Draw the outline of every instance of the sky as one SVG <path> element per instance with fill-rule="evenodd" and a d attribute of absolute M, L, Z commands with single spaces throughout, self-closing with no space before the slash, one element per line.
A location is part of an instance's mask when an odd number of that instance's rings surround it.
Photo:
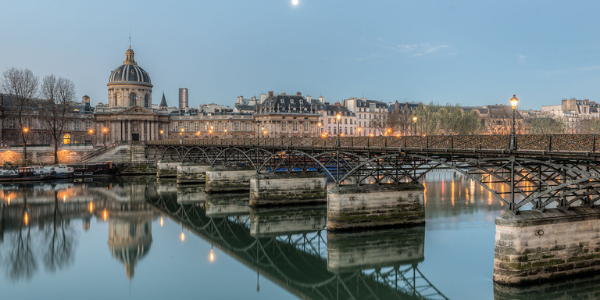
<path fill-rule="evenodd" d="M 79 99 L 87 93 L 94 104 L 108 101 L 107 83 L 110 73 L 124 61 L 130 33 L 136 62 L 149 73 L 153 84 L 153 103 L 159 104 L 163 90 L 170 106 L 176 105 L 179 87 L 188 87 L 191 107 L 206 103 L 233 105 L 239 95 L 249 98 L 270 91 L 322 96 L 331 103 L 352 97 L 361 97 L 388 102 L 403 101 L 446 103 L 466 105 L 509 104 L 509 99 L 516 93 L 521 109 L 539 109 L 543 105 L 559 104 L 561 99 L 572 97 L 600 102 L 600 50 L 598 13 L 600 1 L 501 1 L 301 0 L 294 6 L 290 0 L 148 1 L 59 1 L 0 0 L 3 13 L 0 29 L 0 72 L 12 67 L 30 69 L 40 77 L 52 74 L 74 80 Z"/>

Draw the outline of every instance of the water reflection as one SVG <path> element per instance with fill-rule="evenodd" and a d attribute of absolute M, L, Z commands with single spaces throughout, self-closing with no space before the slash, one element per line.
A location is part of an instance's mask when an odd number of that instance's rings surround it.
<path fill-rule="evenodd" d="M 374 235 L 373 232 L 333 235 L 325 231 L 326 206 L 250 209 L 249 215 L 239 214 L 239 209 L 221 209 L 216 217 L 206 214 L 212 204 L 207 203 L 205 210 L 203 201 L 183 204 L 174 193 L 160 193 L 156 199 L 148 199 L 159 211 L 209 243 L 255 271 L 258 277 L 262 276 L 279 285 L 298 297 L 305 299 L 386 299 L 391 298 L 414 299 L 445 299 L 444 295 L 435 289 L 418 270 L 418 263 L 423 260 L 424 236 L 425 227 L 420 227 L 396 232 L 384 231 Z M 260 279 L 256 289 L 260 289 Z M 221 207 L 226 208 L 223 204 L 220 198 Z"/>
<path fill-rule="evenodd" d="M 160 248 L 194 262 L 199 255 L 203 261 L 220 262 L 227 260 L 223 255 L 233 258 L 238 263 L 228 271 L 235 272 L 247 267 L 256 273 L 256 289 L 260 290 L 266 279 L 301 299 L 443 299 L 471 285 L 449 287 L 436 273 L 465 275 L 459 272 L 479 272 L 482 268 L 457 271 L 441 264 L 431 266 L 437 258 L 457 255 L 446 248 L 448 241 L 439 239 L 451 229 L 453 233 L 462 233 L 463 224 L 493 226 L 494 219 L 506 208 L 486 190 L 472 181 L 451 172 L 430 172 L 425 181 L 427 226 L 422 227 L 334 234 L 326 231 L 326 207 L 318 206 L 253 209 L 248 206 L 248 194 L 204 194 L 201 186 L 177 187 L 174 181 L 156 181 L 155 177 L 103 179 L 82 183 L 68 182 L 17 184 L 2 185 L 0 191 L 0 266 L 8 282 L 28 281 L 27 287 L 33 287 L 37 274 L 44 272 L 54 274 L 75 272 L 85 235 L 100 239 L 98 265 L 111 261 L 120 263 L 107 276 L 126 283 L 135 276 L 147 280 L 139 267 L 172 259 L 157 254 Z M 573 295 L 597 299 L 598 276 L 584 279 L 518 288 L 491 284 L 490 278 L 487 295 L 494 294 L 495 299 L 568 299 Z M 197 246 L 198 237 L 211 246 L 198 254 L 196 248 L 188 253 L 179 251 L 177 246 Z M 461 251 L 476 249 L 480 240 L 470 238 Z M 480 255 L 493 256 L 493 230 L 486 233 L 491 251 Z M 170 275 L 176 280 L 190 275 L 177 272 Z M 160 239 L 160 231 L 174 239 Z M 218 295 L 224 291 L 215 289 L 208 295 Z M 143 289 L 153 290 L 152 283 L 147 283 Z M 152 225 L 155 221 L 156 231 L 153 239 Z M 163 271 L 150 268 L 146 272 Z M 100 230 L 104 234 L 92 235 Z M 197 272 L 209 272 L 200 268 Z"/>

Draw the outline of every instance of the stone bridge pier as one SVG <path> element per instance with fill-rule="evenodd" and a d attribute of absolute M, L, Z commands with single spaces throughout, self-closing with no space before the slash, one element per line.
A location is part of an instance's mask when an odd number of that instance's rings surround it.
<path fill-rule="evenodd" d="M 496 218 L 496 225 L 494 268 L 494 282 L 512 285 L 520 285 L 543 282 L 558 279 L 596 273 L 600 271 L 600 208 L 596 208 L 581 206 L 575 206 L 568 209 L 548 209 L 543 212 L 533 210 L 521 211 L 517 214 L 507 212 Z"/>

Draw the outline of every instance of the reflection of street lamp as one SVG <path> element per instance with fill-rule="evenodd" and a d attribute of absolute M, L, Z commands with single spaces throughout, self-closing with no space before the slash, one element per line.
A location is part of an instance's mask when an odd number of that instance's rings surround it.
<path fill-rule="evenodd" d="M 413 116 L 412 121 L 413 119 L 414 127 L 414 134 L 416 137 L 416 130 L 417 116 Z"/>
<path fill-rule="evenodd" d="M 514 96 L 510 99 L 512 110 L 513 110 L 512 119 L 512 127 L 510 145 L 510 150 L 515 150 L 516 148 L 516 139 L 515 124 L 515 120 L 516 110 L 518 102 L 518 98 L 516 98 L 516 95 L 512 95 Z"/>
<path fill-rule="evenodd" d="M 213 250 L 213 246 L 211 243 L 211 249 L 209 255 L 209 259 L 211 263 L 214 262 L 215 258 L 214 252 Z"/>

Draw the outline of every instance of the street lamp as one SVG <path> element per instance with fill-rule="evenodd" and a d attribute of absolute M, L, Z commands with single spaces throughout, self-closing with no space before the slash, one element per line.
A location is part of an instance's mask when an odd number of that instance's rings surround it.
<path fill-rule="evenodd" d="M 361 135 L 362 128 L 360 127 L 357 128 L 358 134 L 358 136 L 362 136 Z"/>
<path fill-rule="evenodd" d="M 416 137 L 416 130 L 417 116 L 413 116 L 412 121 L 413 119 L 414 127 L 414 134 Z"/>
<path fill-rule="evenodd" d="M 341 115 L 339 112 L 336 116 L 337 122 L 337 147 L 341 146 L 340 145 L 340 127 Z"/>
<path fill-rule="evenodd" d="M 321 129 L 322 123 L 320 122 L 317 123 L 318 129 L 318 134 L 321 134 Z"/>
<path fill-rule="evenodd" d="M 186 129 L 182 127 L 180 131 L 181 131 L 180 134 L 181 139 L 180 142 L 182 145 L 183 141 L 183 133 L 185 130 Z"/>
<path fill-rule="evenodd" d="M 513 110 L 512 119 L 512 127 L 510 145 L 510 150 L 515 150 L 516 148 L 516 139 L 515 124 L 515 120 L 516 110 L 518 102 L 518 98 L 516 98 L 516 95 L 512 95 L 514 96 L 510 99 L 512 110 Z"/>
<path fill-rule="evenodd" d="M 162 130 L 162 129 L 159 131 L 160 135 L 160 138 L 162 141 L 163 137 L 164 130 Z"/>
<path fill-rule="evenodd" d="M 91 127 L 88 131 L 90 135 L 90 140 L 92 144 L 92 147 L 94 143 L 93 142 L 93 137 L 94 131 Z"/>
<path fill-rule="evenodd" d="M 227 129 L 225 128 L 224 130 L 225 138 L 227 138 Z"/>
<path fill-rule="evenodd" d="M 389 128 L 387 130 L 387 135 L 391 134 L 392 130 L 393 129 Z"/>
<path fill-rule="evenodd" d="M 29 129 L 28 127 L 24 127 L 23 129 L 24 137 L 23 141 L 24 143 L 23 147 L 24 157 L 25 166 L 27 166 L 27 155 L 26 144 L 28 139 L 27 135 L 28 136 Z"/>
<path fill-rule="evenodd" d="M 103 137 L 104 145 L 106 148 L 106 137 L 108 133 L 108 129 L 107 127 L 103 127 L 102 131 L 103 133 Z"/>

